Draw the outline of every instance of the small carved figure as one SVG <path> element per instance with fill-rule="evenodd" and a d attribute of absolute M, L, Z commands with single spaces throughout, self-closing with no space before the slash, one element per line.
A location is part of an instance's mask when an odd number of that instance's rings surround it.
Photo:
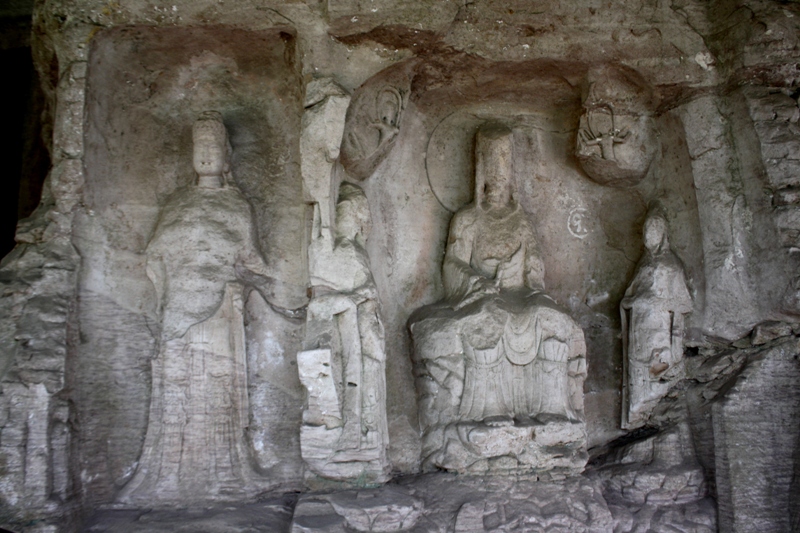
<path fill-rule="evenodd" d="M 376 88 L 368 87 L 361 90 L 354 98 L 347 113 L 346 125 L 341 150 L 341 161 L 350 176 L 359 180 L 366 179 L 386 157 L 391 150 L 399 132 L 402 113 L 405 106 L 405 91 L 391 84 L 385 84 Z"/>
<path fill-rule="evenodd" d="M 193 126 L 194 166 L 198 176 L 197 185 L 177 191 L 165 204 L 147 250 L 147 273 L 156 289 L 161 327 L 159 352 L 152 362 L 152 392 L 148 430 L 138 468 L 120 495 L 120 501 L 154 504 L 240 498 L 260 491 L 245 433 L 249 418 L 243 312 L 243 291 L 247 286 L 259 290 L 266 298 L 273 283 L 264 260 L 256 247 L 251 207 L 230 180 L 229 160 L 231 149 L 220 113 L 204 112 Z"/>
<path fill-rule="evenodd" d="M 628 288 L 620 305 L 622 322 L 626 386 L 622 417 L 622 428 L 634 428 L 643 425 L 657 403 L 668 391 L 673 384 L 684 377 L 683 351 L 684 316 L 692 311 L 692 300 L 686 281 L 682 262 L 672 251 L 669 244 L 666 219 L 658 213 L 652 213 L 645 222 L 644 231 L 645 253 L 638 266 L 633 280 Z"/>
<path fill-rule="evenodd" d="M 340 188 L 336 211 L 335 241 L 321 222 L 318 208 L 315 208 L 312 242 L 309 247 L 309 266 L 313 295 L 308 309 L 304 350 L 297 355 L 301 381 L 309 392 L 301 435 L 301 453 L 309 468 L 319 476 L 341 480 L 380 482 L 387 479 L 389 465 L 387 460 L 388 434 L 386 414 L 384 329 L 380 318 L 375 284 L 371 272 L 365 245 L 371 226 L 370 212 L 366 197 L 360 187 L 344 182 Z"/>
<path fill-rule="evenodd" d="M 657 145 L 652 116 L 653 92 L 635 72 L 616 67 L 603 66 L 589 71 L 589 89 L 583 103 L 584 110 L 578 130 L 576 152 L 581 166 L 591 179 L 601 184 L 616 187 L 626 187 L 634 185 L 644 178 L 656 153 Z"/>
<path fill-rule="evenodd" d="M 544 292 L 544 266 L 532 226 L 513 194 L 513 133 L 500 124 L 481 127 L 476 137 L 476 194 L 474 202 L 457 213 L 452 219 L 443 267 L 443 278 L 447 300 L 419 310 L 410 321 L 415 347 L 423 433 L 423 460 L 425 465 L 460 471 L 491 470 L 514 471 L 560 467 L 580 470 L 585 463 L 585 432 L 583 424 L 583 380 L 585 376 L 585 347 L 582 329 Z M 551 457 L 540 447 L 555 426 L 560 426 L 562 448 Z M 485 461 L 499 457 L 511 458 L 495 468 Z M 456 445 L 447 434 L 452 432 L 461 445 Z M 538 439 L 532 440 L 533 426 Z"/>
<path fill-rule="evenodd" d="M 351 99 L 346 91 L 328 77 L 311 81 L 306 88 L 306 98 L 301 125 L 300 148 L 304 193 L 309 202 L 318 206 L 322 227 L 327 228 L 332 225 L 332 214 L 335 208 L 335 200 L 332 189 L 332 175 L 335 171 L 340 154 L 346 113 Z"/>
<path fill-rule="evenodd" d="M 617 127 L 617 121 L 613 107 L 609 105 L 600 105 L 600 106 L 587 110 L 581 121 L 581 127 L 579 131 L 579 140 L 582 149 L 581 154 L 591 151 L 589 147 L 599 146 L 602 159 L 616 162 L 617 156 L 615 150 L 615 145 L 625 143 L 630 134 L 629 128 L 621 129 Z"/>

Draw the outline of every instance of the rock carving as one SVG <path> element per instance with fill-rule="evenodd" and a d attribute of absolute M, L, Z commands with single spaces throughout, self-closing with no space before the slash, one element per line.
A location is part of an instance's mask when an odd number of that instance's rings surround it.
<path fill-rule="evenodd" d="M 421 501 L 399 490 L 394 490 L 388 488 L 370 491 L 347 491 L 329 496 L 328 500 L 337 513 L 344 518 L 345 525 L 351 530 L 364 533 L 406 531 L 415 525 L 423 510 L 423 505 Z"/>
<path fill-rule="evenodd" d="M 300 498 L 292 518 L 292 533 L 385 533 L 405 531 L 433 531 L 419 522 L 425 511 L 424 502 L 419 498 L 410 494 L 408 490 L 392 484 L 377 488 L 354 490 L 345 490 L 326 495 L 309 494 Z"/>
<path fill-rule="evenodd" d="M 544 267 L 533 228 L 513 194 L 513 133 L 503 125 L 491 124 L 483 126 L 476 135 L 476 193 L 474 202 L 457 213 L 452 219 L 443 267 L 446 300 L 418 310 L 409 321 L 413 338 L 423 441 L 423 468 L 440 468 L 460 472 L 514 472 L 557 469 L 579 473 L 586 461 L 583 404 L 583 381 L 585 377 L 585 344 L 582 329 L 544 292 Z"/>
<path fill-rule="evenodd" d="M 136 472 L 119 497 L 121 502 L 161 504 L 219 499 L 237 499 L 256 492 L 258 479 L 245 435 L 249 419 L 243 311 L 243 290 L 253 287 L 266 295 L 272 283 L 265 263 L 256 245 L 251 207 L 230 179 L 229 159 L 231 150 L 221 115 L 212 111 L 203 113 L 193 126 L 194 167 L 198 175 L 198 184 L 178 191 L 166 202 L 147 248 L 147 274 L 155 286 L 161 323 L 160 348 L 152 363 L 152 392 L 149 423 L 143 450 Z"/>
<path fill-rule="evenodd" d="M 615 187 L 633 186 L 644 178 L 656 153 L 657 145 L 652 116 L 652 90 L 633 72 L 607 66 L 589 71 L 589 89 L 583 103 L 584 111 L 581 117 L 577 138 L 576 153 L 581 166 L 590 178 L 600 184 Z"/>
<path fill-rule="evenodd" d="M 643 425 L 657 403 L 668 391 L 674 383 L 684 377 L 683 350 L 684 316 L 692 311 L 692 299 L 688 289 L 682 262 L 671 250 L 668 238 L 667 222 L 661 214 L 654 212 L 646 220 L 644 228 L 645 253 L 639 264 L 635 275 L 620 304 L 621 310 L 626 385 L 624 389 L 622 428 L 635 428 Z"/>
<path fill-rule="evenodd" d="M 385 84 L 375 88 L 366 88 L 354 98 L 348 111 L 344 137 L 341 148 L 341 161 L 350 176 L 359 180 L 366 179 L 386 157 L 394 145 L 399 132 L 403 111 L 406 104 L 407 90 L 390 84 Z"/>
<path fill-rule="evenodd" d="M 371 226 L 370 212 L 366 197 L 360 187 L 344 182 L 340 187 L 336 211 L 335 240 L 330 230 L 321 225 L 319 208 L 315 208 L 312 242 L 309 247 L 309 266 L 312 289 L 312 298 L 308 308 L 304 349 L 297 355 L 300 378 L 308 393 L 301 431 L 301 454 L 311 471 L 324 478 L 366 482 L 381 482 L 387 479 L 389 466 L 387 458 L 388 434 L 386 413 L 384 328 L 379 313 L 376 288 L 364 246 Z"/>
<path fill-rule="evenodd" d="M 301 162 L 304 188 L 307 198 L 310 202 L 318 205 L 322 227 L 329 228 L 332 224 L 332 214 L 335 200 L 332 189 L 335 181 L 331 179 L 334 167 L 340 155 L 340 148 L 344 131 L 345 117 L 350 101 L 349 95 L 331 79 L 323 78 L 312 81 L 307 88 L 305 107 L 302 120 L 302 133 L 300 139 Z"/>

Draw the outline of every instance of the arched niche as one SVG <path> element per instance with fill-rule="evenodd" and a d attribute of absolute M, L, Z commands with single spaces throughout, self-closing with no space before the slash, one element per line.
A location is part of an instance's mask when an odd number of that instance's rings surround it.
<path fill-rule="evenodd" d="M 415 415 L 413 375 L 409 355 L 412 348 L 405 324 L 411 312 L 442 297 L 441 266 L 449 223 L 453 213 L 473 199 L 472 155 L 474 132 L 485 121 L 500 121 L 513 128 L 515 140 L 515 175 L 519 199 L 538 233 L 546 270 L 546 289 L 583 327 L 587 343 L 589 372 L 585 387 L 589 446 L 605 443 L 619 434 L 620 392 L 622 376 L 619 303 L 642 253 L 641 229 L 649 206 L 656 201 L 666 210 L 675 251 L 683 260 L 696 295 L 697 309 L 702 309 L 704 288 L 700 228 L 690 160 L 680 119 L 670 111 L 670 102 L 663 103 L 654 117 L 659 149 L 642 181 L 627 187 L 604 187 L 588 177 L 577 160 L 575 149 L 589 64 L 561 61 L 492 62 L 464 54 L 444 52 L 395 65 L 375 75 L 354 93 L 353 101 L 372 101 L 389 86 L 406 95 L 398 120 L 401 126 L 369 176 L 351 174 L 350 179 L 362 179 L 375 217 L 375 226 L 369 246 L 372 266 L 381 297 L 387 326 L 388 413 L 396 461 L 404 459 L 400 447 L 408 448 Z M 368 122 L 347 120 L 345 136 Z"/>
<path fill-rule="evenodd" d="M 221 26 L 199 27 L 116 27 L 94 37 L 89 51 L 84 164 L 86 175 L 83 209 L 76 216 L 74 243 L 82 258 L 78 303 L 79 340 L 70 357 L 68 379 L 74 394 L 78 441 L 75 471 L 85 472 L 85 492 L 98 500 L 109 499 L 130 478 L 141 450 L 150 399 L 150 359 L 156 355 L 159 330 L 153 286 L 145 272 L 144 253 L 163 205 L 170 196 L 197 179 L 192 166 L 192 125 L 202 111 L 215 110 L 222 114 L 233 149 L 233 179 L 251 205 L 256 222 L 257 244 L 281 284 L 278 298 L 286 308 L 300 307 L 305 301 L 304 256 L 305 207 L 302 200 L 298 144 L 303 97 L 295 60 L 295 38 L 291 27 L 253 31 Z M 248 433 L 259 463 L 277 483 L 301 479 L 298 433 L 302 403 L 302 392 L 293 359 L 297 349 L 292 347 L 302 322 L 288 320 L 273 311 L 260 297 L 251 295 L 247 303 L 250 416 Z"/>

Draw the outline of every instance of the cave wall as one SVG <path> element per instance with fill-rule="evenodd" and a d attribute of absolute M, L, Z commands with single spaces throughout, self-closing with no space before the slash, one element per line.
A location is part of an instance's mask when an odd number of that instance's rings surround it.
<path fill-rule="evenodd" d="M 389 457 L 394 475 L 419 472 L 419 426 L 407 320 L 415 310 L 442 298 L 441 262 L 451 215 L 471 199 L 471 139 L 480 123 L 498 119 L 515 129 L 515 182 L 521 204 L 540 237 L 547 291 L 580 323 L 587 340 L 586 416 L 589 445 L 597 455 L 625 432 L 620 429 L 622 358 L 619 303 L 642 252 L 642 225 L 649 206 L 658 200 L 669 222 L 672 247 L 684 264 L 696 306 L 687 323 L 686 343 L 698 371 L 689 381 L 718 384 L 739 373 L 707 368 L 765 320 L 793 323 L 800 308 L 797 277 L 798 193 L 797 6 L 775 2 L 593 2 L 414 1 L 240 2 L 235 8 L 214 2 L 126 3 L 40 1 L 35 5 L 32 44 L 52 124 L 51 167 L 38 210 L 17 227 L 17 247 L 2 262 L 0 439 L 2 519 L 11 525 L 38 518 L 69 522 L 111 500 L 134 472 L 145 436 L 158 325 L 153 288 L 144 270 L 144 250 L 169 195 L 192 182 L 190 124 L 199 111 L 221 111 L 233 146 L 233 176 L 255 213 L 258 246 L 279 283 L 272 296 L 280 307 L 294 310 L 307 302 L 307 257 L 311 212 L 301 164 L 302 119 L 312 80 L 330 80 L 351 97 L 351 109 L 386 85 L 397 88 L 404 98 L 399 131 L 388 152 L 363 176 L 337 166 L 341 178 L 361 184 L 368 199 L 374 223 L 368 249 L 385 326 Z M 247 437 L 275 491 L 305 488 L 298 432 L 305 397 L 295 367 L 304 324 L 280 314 L 253 291 L 246 303 L 250 420 Z M 655 158 L 641 183 L 625 188 L 604 187 L 590 180 L 573 155 L 589 69 L 605 63 L 633 70 L 658 94 L 653 114 L 658 140 Z M 689 394 L 698 458 L 720 496 L 720 527 L 739 521 L 742 532 L 754 524 L 735 485 L 745 483 L 742 472 L 724 470 L 725 483 L 714 483 L 714 472 L 730 463 L 729 424 L 748 424 L 731 416 L 747 388 L 726 388 L 718 395 Z M 676 416 L 666 409 L 653 424 L 673 424 Z M 760 356 L 744 354 L 737 362 L 756 366 Z M 361 127 L 349 114 L 345 130 Z M 782 470 L 779 490 L 791 486 Z"/>

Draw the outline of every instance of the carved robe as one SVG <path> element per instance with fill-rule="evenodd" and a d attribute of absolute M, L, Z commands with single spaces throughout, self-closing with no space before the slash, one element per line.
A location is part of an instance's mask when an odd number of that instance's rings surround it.
<path fill-rule="evenodd" d="M 161 320 L 160 350 L 153 362 L 153 381 L 149 423 L 143 451 L 135 475 L 122 491 L 120 501 L 157 503 L 175 501 L 200 501 L 211 498 L 237 498 L 253 490 L 254 471 L 245 435 L 249 417 L 247 394 L 245 344 L 242 300 L 244 287 L 266 277 L 266 267 L 255 245 L 250 206 L 236 188 L 189 188 L 176 193 L 165 206 L 147 250 L 147 272 L 156 289 Z"/>
<path fill-rule="evenodd" d="M 301 453 L 309 468 L 320 476 L 340 480 L 365 479 L 371 482 L 382 482 L 387 478 L 389 467 L 387 456 L 388 440 L 386 404 L 384 329 L 380 318 L 376 287 L 372 275 L 366 250 L 356 238 L 338 237 L 334 243 L 329 231 L 317 232 L 309 248 L 309 271 L 314 295 L 309 303 L 304 348 L 297 356 L 302 381 L 309 393 L 301 433 Z"/>
<path fill-rule="evenodd" d="M 682 372 L 684 315 L 692 311 L 692 301 L 686 282 L 682 264 L 668 246 L 656 254 L 648 252 L 638 267 L 637 272 L 622 301 L 623 328 L 627 325 L 627 338 L 626 347 L 629 415 L 629 422 L 634 425 L 648 404 L 658 400 L 667 390 L 670 382 Z M 625 310 L 630 310 L 630 319 L 626 315 Z"/>
<path fill-rule="evenodd" d="M 566 348 L 575 324 L 542 291 L 544 284 L 544 269 L 533 230 L 523 210 L 516 202 L 512 208 L 487 209 L 474 205 L 459 212 L 453 219 L 443 270 L 445 288 L 460 317 L 462 337 L 466 362 L 464 391 L 459 414 L 463 419 L 480 421 L 493 416 L 534 416 L 542 412 L 576 418 L 568 386 L 568 355 Z M 471 292 L 470 282 L 476 276 L 491 281 L 498 290 L 489 293 Z"/>

